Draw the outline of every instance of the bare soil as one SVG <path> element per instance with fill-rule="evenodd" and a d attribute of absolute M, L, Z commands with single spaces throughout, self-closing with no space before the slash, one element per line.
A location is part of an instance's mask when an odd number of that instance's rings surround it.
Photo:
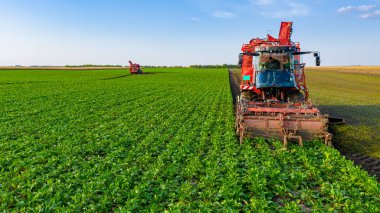
<path fill-rule="evenodd" d="M 229 74 L 230 84 L 231 92 L 233 100 L 234 106 L 236 106 L 236 97 L 240 95 L 240 91 L 239 84 L 240 73 L 236 72 L 236 71 L 234 72 L 233 70 L 229 70 Z"/>
<path fill-rule="evenodd" d="M 350 154 L 348 153 L 345 154 L 341 152 L 347 159 L 352 160 L 355 164 L 360 166 L 368 172 L 369 174 L 374 175 L 375 175 L 378 181 L 380 182 L 380 159 L 377 159 L 366 156 L 361 154 L 351 153 Z"/>

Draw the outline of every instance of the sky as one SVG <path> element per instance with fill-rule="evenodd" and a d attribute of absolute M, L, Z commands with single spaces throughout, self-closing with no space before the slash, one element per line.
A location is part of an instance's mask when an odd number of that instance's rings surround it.
<path fill-rule="evenodd" d="M 380 41 L 380 0 L 0 0 L 0 66 L 21 65 L 25 66 L 36 65 L 60 65 L 103 64 L 128 65 L 128 60 L 144 65 L 188 66 L 194 64 L 236 64 L 242 44 L 255 37 L 264 38 L 268 33 L 277 38 L 281 21 L 293 21 L 292 41 L 300 42 L 303 50 L 320 51 L 322 65 L 328 66 L 341 65 L 380 65 Z M 308 65 L 314 66 L 313 56 L 307 56 L 303 58 Z"/>

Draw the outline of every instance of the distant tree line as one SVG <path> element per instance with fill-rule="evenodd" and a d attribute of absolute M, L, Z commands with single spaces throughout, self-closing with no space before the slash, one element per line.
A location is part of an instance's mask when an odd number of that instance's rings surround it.
<path fill-rule="evenodd" d="M 238 65 L 234 64 L 222 64 L 220 65 L 191 65 L 188 67 L 193 68 L 238 68 Z M 85 64 L 81 65 L 65 65 L 64 67 L 74 68 L 77 67 L 126 67 L 128 66 L 116 65 L 107 65 L 89 64 Z M 141 65 L 142 67 L 147 68 L 184 68 L 189 66 L 164 66 L 146 65 Z"/>
<path fill-rule="evenodd" d="M 82 65 L 65 65 L 65 67 L 124 67 L 121 65 L 105 65 L 89 64 L 84 64 Z"/>
<path fill-rule="evenodd" d="M 148 65 L 141 65 L 142 67 L 147 68 L 183 68 L 186 66 L 162 66 Z"/>
<path fill-rule="evenodd" d="M 191 65 L 188 67 L 193 68 L 238 68 L 238 65 L 232 64 L 223 64 L 221 65 Z M 162 66 L 146 65 L 142 65 L 142 67 L 147 68 L 185 68 L 189 66 Z"/>
<path fill-rule="evenodd" d="M 190 65 L 191 68 L 236 68 L 240 67 L 236 64 L 224 64 L 220 65 Z"/>

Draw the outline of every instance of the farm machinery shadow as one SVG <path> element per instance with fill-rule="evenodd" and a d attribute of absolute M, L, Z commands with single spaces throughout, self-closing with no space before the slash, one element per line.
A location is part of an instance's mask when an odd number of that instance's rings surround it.
<path fill-rule="evenodd" d="M 333 135 L 333 139 L 334 147 L 340 151 L 346 158 L 351 160 L 365 169 L 371 174 L 377 176 L 377 179 L 380 183 L 380 119 L 378 116 L 380 113 L 380 106 L 376 105 L 321 105 L 320 107 L 322 112 L 334 116 L 338 116 L 344 118 L 346 121 L 345 125 L 330 125 L 329 130 Z"/>
<path fill-rule="evenodd" d="M 380 105 L 320 105 L 318 106 L 321 110 L 321 112 L 328 114 L 334 117 L 340 117 L 344 118 L 347 123 L 351 125 L 366 125 L 375 127 L 380 125 L 380 118 L 377 117 L 380 113 Z"/>
<path fill-rule="evenodd" d="M 134 76 L 135 75 L 127 74 L 126 75 L 116 76 L 107 78 L 99 79 L 102 80 L 110 80 L 122 78 Z M 148 75 L 159 74 L 158 72 L 145 72 L 141 75 Z"/>
<path fill-rule="evenodd" d="M 131 75 L 127 74 L 129 75 L 124 75 L 111 77 L 107 78 L 99 79 L 102 80 L 111 80 L 121 78 L 129 77 Z"/>

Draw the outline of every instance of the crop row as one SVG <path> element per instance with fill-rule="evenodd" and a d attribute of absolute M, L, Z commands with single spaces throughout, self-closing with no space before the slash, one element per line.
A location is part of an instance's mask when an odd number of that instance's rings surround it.
<path fill-rule="evenodd" d="M 32 211 L 122 211 L 205 210 L 252 210 L 307 211 L 311 210 L 330 211 L 336 210 L 355 211 L 380 211 L 380 193 L 379 184 L 362 170 L 343 158 L 337 151 L 324 146 L 318 141 L 307 143 L 305 147 L 292 146 L 285 151 L 279 141 L 248 140 L 241 146 L 237 143 L 234 131 L 234 115 L 227 71 L 223 69 L 178 69 L 144 69 L 147 74 L 139 76 L 126 75 L 121 71 L 86 71 L 70 72 L 68 77 L 62 77 L 65 71 L 37 71 L 38 81 L 22 78 L 23 72 L 33 71 L 13 71 L 16 77 L 0 78 L 1 91 L 8 91 L 0 95 L 0 122 L 0 210 Z M 0 75 L 9 75 L 8 71 L 0 71 Z"/>

